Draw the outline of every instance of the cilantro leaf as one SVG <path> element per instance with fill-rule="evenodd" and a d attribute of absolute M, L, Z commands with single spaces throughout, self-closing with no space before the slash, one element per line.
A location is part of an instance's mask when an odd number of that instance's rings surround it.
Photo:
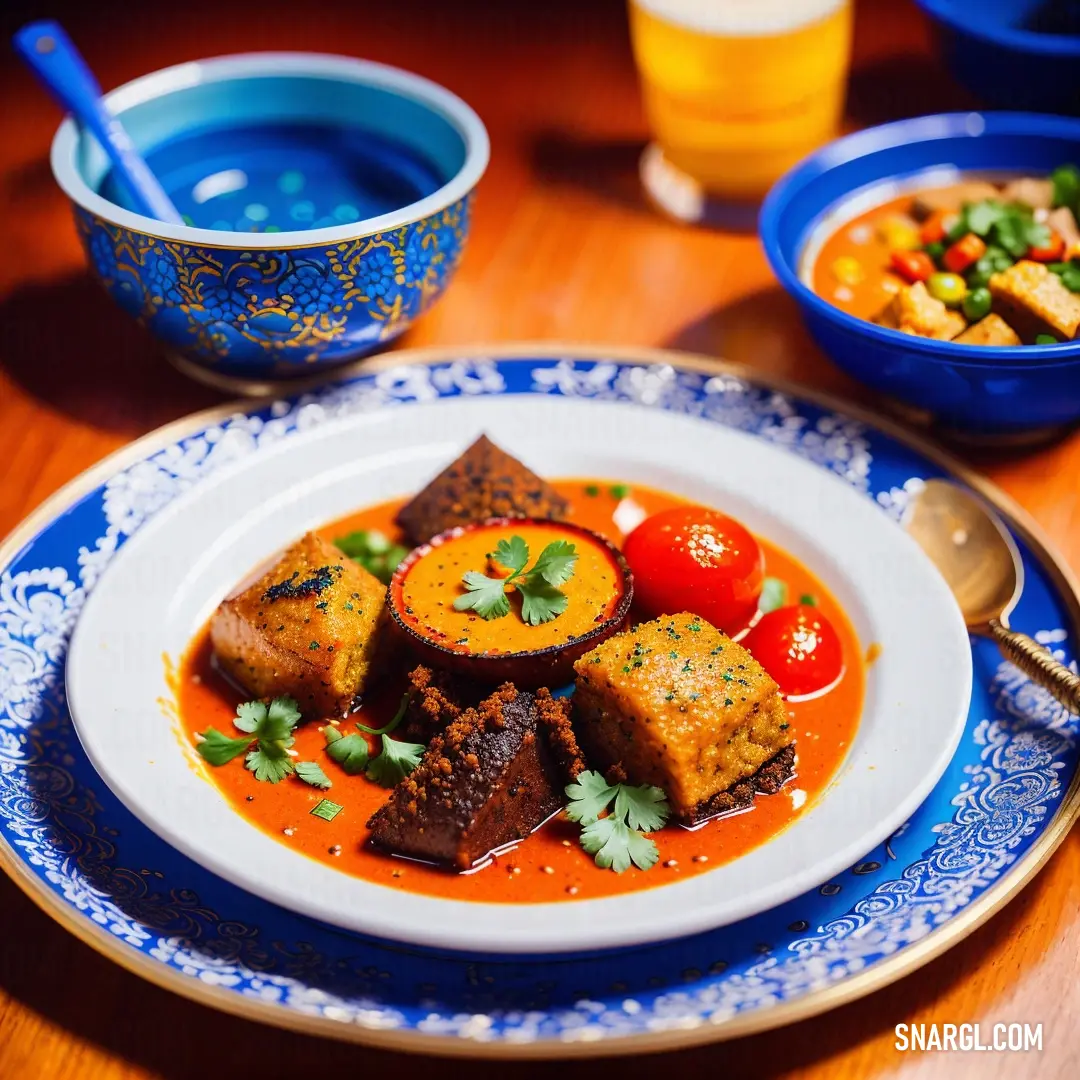
<path fill-rule="evenodd" d="M 528 578 L 538 576 L 552 586 L 557 587 L 566 583 L 573 575 L 578 556 L 574 544 L 564 540 L 558 540 L 550 543 L 543 549 L 536 563 L 528 572 Z"/>
<path fill-rule="evenodd" d="M 1053 187 L 1053 207 L 1067 206 L 1076 212 L 1080 211 L 1080 171 L 1075 164 L 1064 164 L 1053 170 L 1050 177 Z"/>
<path fill-rule="evenodd" d="M 258 747 L 248 753 L 245 762 L 245 767 L 254 773 L 256 780 L 265 781 L 276 784 L 291 774 L 295 770 L 291 759 L 283 750 L 280 754 L 265 747 L 261 743 Z"/>
<path fill-rule="evenodd" d="M 555 586 L 542 579 L 529 578 L 515 584 L 522 598 L 522 618 L 531 625 L 538 625 L 552 620 L 565 611 L 568 605 L 568 598 Z"/>
<path fill-rule="evenodd" d="M 1074 258 L 1069 261 L 1049 264 L 1048 268 L 1061 278 L 1062 283 L 1072 292 L 1080 292 L 1080 260 Z"/>
<path fill-rule="evenodd" d="M 326 752 L 331 759 L 341 766 L 347 775 L 357 775 L 366 769 L 369 758 L 369 747 L 366 739 L 358 734 L 343 735 L 335 728 L 329 725 L 321 730 L 326 740 Z"/>
<path fill-rule="evenodd" d="M 310 762 L 305 761 L 296 763 L 295 772 L 298 778 L 311 786 L 321 789 L 329 789 L 332 785 L 331 781 L 317 762 Z"/>
<path fill-rule="evenodd" d="M 988 199 L 966 206 L 962 214 L 962 221 L 965 232 L 972 232 L 981 237 L 985 237 L 993 226 L 997 224 L 1007 213 L 1006 207 L 998 200 Z"/>
<path fill-rule="evenodd" d="M 617 787 L 609 785 L 601 774 L 595 771 L 588 770 L 580 773 L 575 782 L 566 786 L 564 791 L 570 801 L 566 808 L 566 814 L 569 819 L 586 825 L 596 821 L 616 795 Z"/>
<path fill-rule="evenodd" d="M 653 841 L 632 829 L 623 821 L 612 815 L 598 820 L 584 827 L 581 836 L 581 844 L 585 851 L 593 855 L 597 867 L 613 869 L 617 873 L 622 873 L 634 864 L 643 870 L 648 870 L 658 861 L 659 853 Z"/>
<path fill-rule="evenodd" d="M 462 576 L 466 592 L 454 600 L 454 609 L 460 611 L 474 610 L 486 620 L 504 617 L 510 612 L 510 603 L 506 591 L 508 586 L 516 588 L 522 597 L 522 619 L 533 626 L 552 620 L 566 610 L 568 599 L 559 589 L 573 574 L 577 556 L 574 545 L 566 541 L 555 541 L 547 545 L 532 568 L 524 571 L 529 555 L 527 544 L 520 536 L 514 535 L 509 540 L 500 539 L 491 558 L 512 572 L 504 579 L 489 577 L 477 571 L 469 571 Z"/>
<path fill-rule="evenodd" d="M 267 713 L 267 706 L 261 701 L 256 700 L 243 703 L 237 706 L 236 717 L 233 722 L 238 729 L 245 732 L 254 733 L 259 723 L 266 719 Z"/>
<path fill-rule="evenodd" d="M 779 579 L 767 576 L 764 580 L 758 606 L 762 613 L 767 613 L 782 607 L 786 603 L 788 590 L 786 583 Z"/>
<path fill-rule="evenodd" d="M 424 744 L 412 743 L 395 740 L 384 734 L 382 738 L 382 751 L 368 766 L 366 777 L 384 787 L 393 787 L 413 771 L 420 763 L 426 748 Z"/>
<path fill-rule="evenodd" d="M 196 743 L 196 750 L 208 763 L 214 766 L 221 766 L 246 751 L 252 741 L 250 737 L 230 738 L 214 728 L 209 726 L 203 734 L 203 741 Z"/>
<path fill-rule="evenodd" d="M 372 529 L 355 531 L 334 540 L 334 545 L 346 555 L 384 583 L 388 584 L 397 566 L 408 553 L 408 549 L 399 544 L 392 543 L 386 535 L 378 530 Z"/>
<path fill-rule="evenodd" d="M 355 726 L 361 731 L 374 736 L 388 734 L 396 729 L 403 720 L 413 697 L 413 692 L 410 690 L 405 693 L 394 716 L 387 724 L 380 728 L 373 728 L 357 722 Z"/>
<path fill-rule="evenodd" d="M 259 737 L 285 737 L 275 735 L 283 727 L 287 729 L 285 734 L 289 734 L 300 720 L 301 714 L 296 701 L 288 696 L 281 696 L 273 699 L 267 711 L 266 721 L 267 731 L 276 733 Z"/>
<path fill-rule="evenodd" d="M 512 571 L 515 575 L 521 572 L 527 563 L 529 556 L 529 549 L 522 537 L 515 535 L 508 540 L 500 539 L 492 556 L 495 562 Z"/>
<path fill-rule="evenodd" d="M 669 808 L 664 791 L 656 786 L 645 784 L 638 786 L 631 786 L 624 783 L 619 785 L 615 803 L 614 816 L 625 820 L 632 830 L 639 830 L 646 833 L 655 831 L 663 827 L 669 815 Z"/>
<path fill-rule="evenodd" d="M 504 617 L 510 610 L 510 603 L 505 591 L 506 582 L 502 579 L 490 578 L 476 571 L 470 571 L 465 574 L 463 579 L 467 592 L 454 600 L 454 608 L 459 611 L 474 610 L 485 620 Z"/>

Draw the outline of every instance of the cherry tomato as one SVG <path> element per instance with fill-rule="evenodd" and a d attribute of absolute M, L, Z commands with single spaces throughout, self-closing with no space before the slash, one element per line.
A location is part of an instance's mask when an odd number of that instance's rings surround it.
<path fill-rule="evenodd" d="M 741 642 L 776 681 L 784 694 L 795 696 L 809 694 L 826 688 L 840 676 L 843 668 L 843 659 L 839 637 L 832 626 L 816 607 L 807 603 L 779 608 L 765 614 Z"/>
<path fill-rule="evenodd" d="M 687 611 L 695 614 L 731 635 L 747 626 L 756 611 L 764 577 L 764 561 L 758 542 L 741 524 L 721 512 L 696 506 L 670 508 L 646 519 L 626 539 L 622 550 L 634 573 L 635 603 L 650 617 Z"/>
<path fill-rule="evenodd" d="M 925 252 L 917 251 L 893 250 L 891 254 L 892 267 L 906 280 L 912 284 L 921 281 L 925 281 L 935 272 L 936 268 L 930 257 Z"/>
<path fill-rule="evenodd" d="M 1065 251 L 1065 242 L 1063 237 L 1058 233 L 1051 231 L 1049 239 L 1044 247 L 1032 247 L 1027 254 L 1027 258 L 1040 262 L 1057 262 L 1063 258 Z"/>

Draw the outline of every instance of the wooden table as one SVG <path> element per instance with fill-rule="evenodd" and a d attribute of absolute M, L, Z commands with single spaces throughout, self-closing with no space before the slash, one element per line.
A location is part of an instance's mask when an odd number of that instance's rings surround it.
<path fill-rule="evenodd" d="M 646 135 L 621 4 L 613 0 L 549 0 L 537 5 L 466 0 L 237 5 L 192 0 L 179 7 L 104 2 L 71 5 L 65 21 L 107 88 L 170 63 L 218 53 L 269 48 L 350 52 L 410 68 L 448 85 L 475 106 L 491 130 L 494 156 L 480 191 L 470 249 L 450 294 L 399 345 L 455 344 L 550 338 L 591 343 L 664 345 L 716 354 L 855 398 L 862 395 L 811 344 L 791 303 L 776 285 L 755 238 L 689 230 L 659 219 L 642 204 L 634 169 Z M 87 276 L 65 202 L 51 180 L 46 154 L 58 113 L 10 62 L 0 78 L 0 383 L 0 532 L 6 532 L 55 489 L 110 451 L 155 426 L 221 399 L 170 370 L 147 337 L 108 303 Z M 1080 915 L 1080 838 L 1074 831 L 1035 882 L 1004 911 L 938 961 L 869 998 L 790 1029 L 658 1059 L 637 1058 L 616 1066 L 627 1080 L 654 1074 L 754 1076 L 1060 1076 L 1080 1074 Z M 213 1012 L 139 981 L 59 929 L 7 880 L 0 878 L 0 1078 L 284 1077 L 333 1070 L 387 1074 L 418 1064 L 398 1056 L 289 1034 Z M 927 30 L 912 3 L 882 0 L 859 5 L 850 120 L 855 126 L 965 103 L 933 59 Z M 1080 571 L 1077 499 L 1080 435 L 1034 455 L 983 464 L 992 477 L 1037 518 L 1076 570 Z M 1038 1060 L 1022 1055 L 899 1054 L 892 1046 L 895 1023 L 1042 1021 L 1046 1048 Z M 15 2 L 21 17 L 55 13 L 58 7 Z M 594 1074 L 596 1063 L 559 1067 L 567 1080 Z M 479 1064 L 472 1075 L 495 1078 L 506 1066 Z M 540 1075 L 552 1065 L 515 1066 L 513 1075 Z"/>

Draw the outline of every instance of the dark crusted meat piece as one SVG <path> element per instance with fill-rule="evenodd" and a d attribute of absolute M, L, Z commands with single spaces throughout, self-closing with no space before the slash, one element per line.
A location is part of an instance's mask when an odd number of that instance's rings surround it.
<path fill-rule="evenodd" d="M 464 711 L 433 739 L 418 768 L 394 789 L 387 803 L 368 820 L 373 842 L 384 849 L 463 870 L 474 865 L 492 850 L 526 836 L 565 803 L 563 788 L 584 766 L 569 723 L 569 703 L 542 689 L 533 694 L 519 691 L 508 682 L 477 706 Z"/>
<path fill-rule="evenodd" d="M 546 482 L 486 437 L 482 436 L 414 497 L 397 515 L 397 522 L 415 544 L 421 544 L 447 529 L 496 517 L 524 517 L 559 520 L 567 514 L 568 502 Z"/>
<path fill-rule="evenodd" d="M 413 742 L 429 743 L 434 736 L 441 733 L 469 707 L 474 707 L 491 692 L 491 688 L 452 675 L 444 671 L 418 666 L 407 675 L 411 697 L 400 731 L 400 737 Z"/>

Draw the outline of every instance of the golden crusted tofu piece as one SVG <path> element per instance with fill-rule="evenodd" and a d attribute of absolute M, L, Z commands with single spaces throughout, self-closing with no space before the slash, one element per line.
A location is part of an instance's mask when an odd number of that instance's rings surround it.
<path fill-rule="evenodd" d="M 211 621 L 211 640 L 220 665 L 235 681 L 257 697 L 293 696 L 305 716 L 336 717 L 343 715 L 370 680 L 374 652 L 384 623 L 385 585 L 314 532 L 309 532 L 286 551 L 277 564 L 249 587 L 222 602 Z"/>
<path fill-rule="evenodd" d="M 922 190 L 913 197 L 912 212 L 917 220 L 922 221 L 938 210 L 950 212 L 958 210 L 960 206 L 985 200 L 1001 198 L 1001 193 L 997 186 L 987 181 L 972 180 L 940 188 Z"/>
<path fill-rule="evenodd" d="M 1037 334 L 1051 334 L 1060 340 L 1073 340 L 1080 325 L 1080 295 L 1073 293 L 1043 264 L 1028 260 L 1023 260 L 990 278 L 989 286 L 995 305 L 1025 341 L 1033 341 Z"/>
<path fill-rule="evenodd" d="M 789 715 L 776 683 L 746 649 L 697 616 L 686 612 L 650 621 L 613 636 L 576 662 L 575 727 L 588 760 L 604 769 L 619 765 L 630 783 L 650 783 L 663 788 L 676 816 L 692 821 L 696 809 L 755 772 L 794 740 Z"/>
<path fill-rule="evenodd" d="M 968 327 L 964 332 L 954 339 L 958 343 L 987 346 L 1012 346 L 1021 344 L 1021 340 L 1009 324 L 996 313 L 991 312 L 982 319 Z"/>
<path fill-rule="evenodd" d="M 959 312 L 948 309 L 943 302 L 930 295 L 921 281 L 911 285 L 902 286 L 882 312 L 873 320 L 879 324 L 914 335 L 942 340 L 951 340 L 965 329 L 966 321 Z"/>

